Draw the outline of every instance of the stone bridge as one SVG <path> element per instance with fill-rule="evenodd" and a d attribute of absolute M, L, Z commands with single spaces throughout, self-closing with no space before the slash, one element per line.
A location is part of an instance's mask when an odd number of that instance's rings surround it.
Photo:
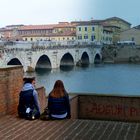
<path fill-rule="evenodd" d="M 42 46 L 37 46 L 29 44 L 23 44 L 17 47 L 17 44 L 11 44 L 5 47 L 5 45 L 0 51 L 0 67 L 4 67 L 8 65 L 22 65 L 24 69 L 24 71 L 33 71 L 37 69 L 38 68 L 58 68 L 62 66 L 72 66 L 76 65 L 81 66 L 90 64 L 95 63 L 100 63 L 102 59 L 101 51 L 101 47 L 93 45 L 85 45 L 63 46 L 65 45 L 59 46 L 46 46 L 48 47 Z"/>

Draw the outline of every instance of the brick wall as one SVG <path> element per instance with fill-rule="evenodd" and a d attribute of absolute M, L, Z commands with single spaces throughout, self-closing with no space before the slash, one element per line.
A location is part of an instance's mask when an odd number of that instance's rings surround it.
<path fill-rule="evenodd" d="M 71 119 L 77 119 L 78 117 L 78 95 L 74 95 L 76 96 L 72 96 L 70 99 L 71 113 Z"/>
<path fill-rule="evenodd" d="M 78 100 L 78 106 L 79 116 L 77 117 L 84 119 L 102 119 L 113 120 L 130 121 L 140 121 L 140 97 L 128 97 L 114 96 L 90 95 L 79 95 Z"/>
<path fill-rule="evenodd" d="M 18 95 L 21 89 L 23 81 L 23 71 L 22 66 L 18 66 L 14 67 L 10 67 L 4 68 L 0 68 L 0 116 L 7 114 L 13 114 L 17 112 L 18 99 Z"/>
<path fill-rule="evenodd" d="M 8 114 L 17 114 L 17 108 L 19 100 L 19 94 L 23 85 L 23 74 L 24 76 L 23 67 L 21 66 L 18 66 L 14 67 L 0 68 L 0 116 Z M 46 106 L 47 102 L 45 94 L 45 89 L 44 87 L 40 87 L 36 89 L 38 93 L 39 98 L 41 107 L 41 111 L 43 111 Z"/>
<path fill-rule="evenodd" d="M 40 101 L 41 113 L 45 110 L 44 109 L 47 105 L 47 98 L 45 92 L 45 88 L 44 87 L 40 87 L 36 89 L 38 93 L 39 101 Z"/>

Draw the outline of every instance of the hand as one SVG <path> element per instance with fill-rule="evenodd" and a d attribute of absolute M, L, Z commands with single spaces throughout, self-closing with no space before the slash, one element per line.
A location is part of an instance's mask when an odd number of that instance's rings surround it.
<path fill-rule="evenodd" d="M 65 118 L 70 119 L 71 117 L 71 115 L 69 115 Z"/>

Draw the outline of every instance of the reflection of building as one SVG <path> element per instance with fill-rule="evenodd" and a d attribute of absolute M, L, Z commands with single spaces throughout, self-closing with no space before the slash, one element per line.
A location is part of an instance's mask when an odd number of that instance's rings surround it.
<path fill-rule="evenodd" d="M 104 24 L 108 24 L 105 26 L 105 29 L 107 29 L 113 32 L 113 43 L 115 43 L 120 40 L 120 32 L 125 30 L 130 29 L 131 25 L 130 23 L 120 18 L 116 17 L 112 17 L 107 19 L 106 19 L 102 21 Z"/>
<path fill-rule="evenodd" d="M 75 40 L 75 34 L 76 36 L 75 31 L 76 33 L 75 28 L 76 28 L 75 25 L 67 22 L 61 22 L 58 24 L 42 25 L 30 25 L 24 26 L 19 29 L 19 36 L 20 36 L 24 39 L 22 40 L 31 41 L 35 41 L 39 40 L 37 41 L 50 40 L 58 40 L 56 41 L 63 40 Z"/>
<path fill-rule="evenodd" d="M 140 25 L 135 27 L 134 27 L 130 29 L 123 31 L 120 33 L 120 40 L 123 41 L 134 41 L 136 45 L 140 45 Z"/>

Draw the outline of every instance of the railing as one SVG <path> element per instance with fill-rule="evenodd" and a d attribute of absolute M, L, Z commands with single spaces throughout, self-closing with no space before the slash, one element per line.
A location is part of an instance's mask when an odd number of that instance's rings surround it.
<path fill-rule="evenodd" d="M 28 41 L 1 41 L 0 44 L 0 48 L 1 50 L 6 49 L 16 49 L 16 48 L 21 50 L 21 49 L 25 48 L 23 49 L 52 49 L 61 48 L 65 48 L 69 47 L 68 48 L 80 47 L 84 48 L 82 47 L 99 47 L 99 48 L 103 46 L 100 44 L 99 44 L 92 42 L 79 42 L 76 40 L 71 40 L 73 41 L 69 40 L 71 41 L 33 41 L 35 42 L 31 41 L 30 42 Z"/>

